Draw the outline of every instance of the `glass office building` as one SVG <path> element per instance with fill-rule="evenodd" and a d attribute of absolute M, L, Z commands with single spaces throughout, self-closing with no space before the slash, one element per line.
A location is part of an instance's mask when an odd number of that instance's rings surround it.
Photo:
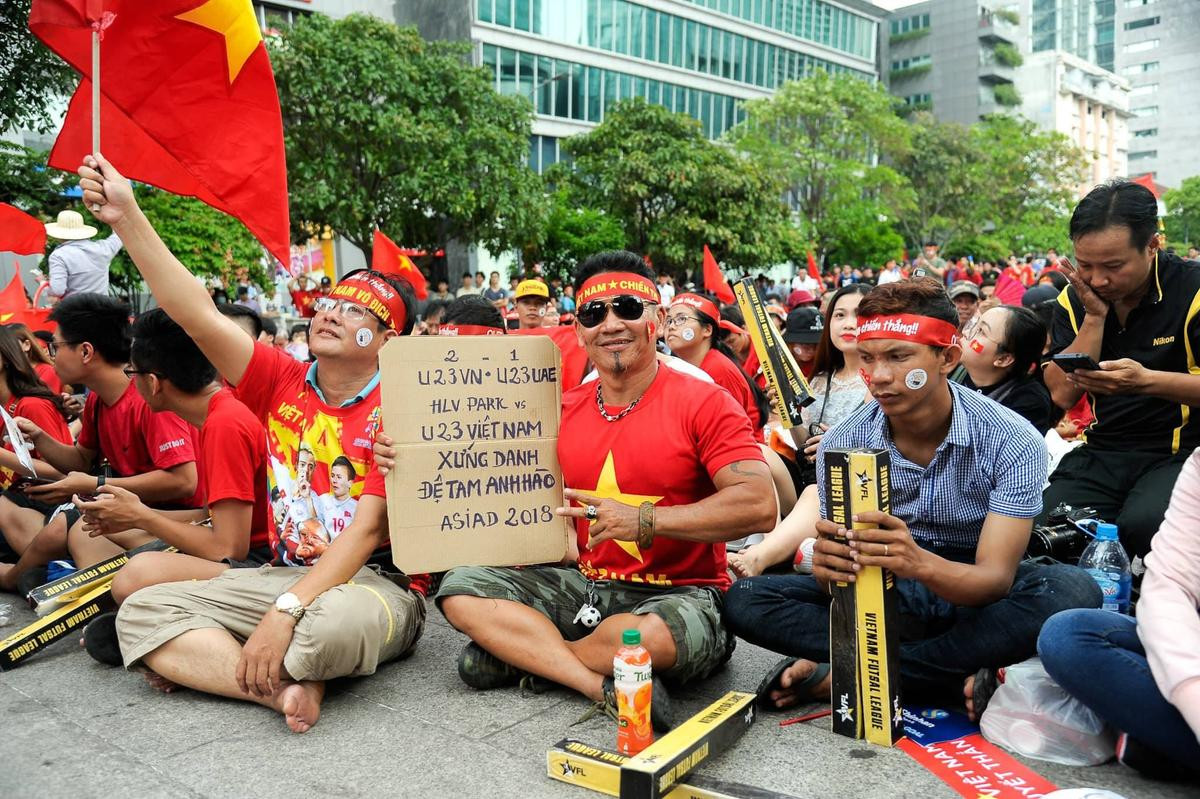
<path fill-rule="evenodd" d="M 638 97 L 697 118 L 706 136 L 718 138 L 744 118 L 743 101 L 768 96 L 785 82 L 822 70 L 855 74 L 867 80 L 877 80 L 878 25 L 885 12 L 861 0 L 529 0 L 447 0 L 469 3 L 473 22 L 469 36 L 476 45 L 478 62 L 492 73 L 499 92 L 528 97 L 536 113 L 530 152 L 531 163 L 539 172 L 562 157 L 558 140 L 601 123 L 608 108 L 621 100 Z M 440 14 L 426 9 L 399 21 L 417 24 L 427 36 L 437 36 Z"/>

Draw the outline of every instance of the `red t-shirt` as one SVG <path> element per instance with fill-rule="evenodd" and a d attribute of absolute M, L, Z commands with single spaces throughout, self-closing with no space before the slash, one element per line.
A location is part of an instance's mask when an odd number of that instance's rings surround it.
<path fill-rule="evenodd" d="M 717 492 L 711 478 L 721 469 L 737 460 L 763 460 L 746 415 L 726 390 L 661 365 L 653 382 L 633 411 L 615 423 L 601 417 L 595 403 L 596 384 L 587 383 L 564 394 L 561 430 L 557 450 L 566 486 L 592 495 L 613 498 L 634 506 L 648 500 L 660 507 L 692 504 Z M 634 543 L 606 541 L 589 551 L 586 519 L 576 521 L 581 573 L 593 579 L 612 579 L 663 586 L 712 585 L 724 590 L 729 586 L 724 542 L 705 544 L 659 537 L 650 550 L 640 551 Z M 624 409 L 609 407 L 612 416 Z"/>
<path fill-rule="evenodd" d="M 271 346 L 256 341 L 251 362 L 236 389 L 236 395 L 266 427 L 267 476 L 272 512 L 269 520 L 270 544 L 278 562 L 285 565 L 312 566 L 345 526 L 344 513 L 349 507 L 351 514 L 362 494 L 386 497 L 383 480 L 374 467 L 373 444 L 381 422 L 380 389 L 376 379 L 363 396 L 345 407 L 334 407 L 324 402 L 306 378 L 312 364 L 298 362 Z M 368 562 L 395 572 L 388 541 L 377 549 Z M 424 594 L 428 587 L 425 575 L 411 575 L 414 589 Z"/>
<path fill-rule="evenodd" d="M 23 417 L 37 424 L 45 433 L 58 442 L 70 445 L 72 441 L 71 433 L 62 415 L 54 403 L 47 399 L 39 397 L 27 397 L 11 399 L 5 410 L 13 417 Z M 0 488 L 6 488 L 10 486 L 15 475 L 13 471 L 0 467 Z M 11 443 L 6 440 L 3 445 L 8 451 L 13 451 Z M 35 458 L 42 458 L 35 448 L 30 454 Z"/>
<path fill-rule="evenodd" d="M 710 349 L 700 364 L 700 368 L 714 379 L 715 383 L 728 391 L 739 405 L 743 407 L 753 427 L 758 428 L 759 413 L 756 401 L 747 381 L 738 367 L 731 359 L 715 349 Z"/>
<path fill-rule="evenodd" d="M 250 548 L 260 548 L 269 546 L 266 468 L 266 440 L 262 423 L 227 389 L 222 389 L 210 399 L 207 416 L 200 430 L 199 444 L 208 506 L 230 499 L 254 503 L 250 533 Z"/>
<path fill-rule="evenodd" d="M 199 431 L 172 412 L 153 412 L 138 392 L 132 381 L 115 404 L 99 410 L 99 421 L 97 425 L 97 410 L 100 404 L 99 394 L 89 393 L 81 417 L 82 426 L 78 438 L 79 446 L 98 452 L 101 457 L 106 458 L 117 476 L 134 476 L 157 470 L 165 470 L 197 460 Z M 197 487 L 194 494 L 186 498 L 178 498 L 157 504 L 197 509 L 204 505 L 205 489 L 202 466 L 197 462 Z"/>
<path fill-rule="evenodd" d="M 33 363 L 35 374 L 56 394 L 61 394 L 63 387 L 62 381 L 58 376 L 52 364 L 44 363 Z"/>

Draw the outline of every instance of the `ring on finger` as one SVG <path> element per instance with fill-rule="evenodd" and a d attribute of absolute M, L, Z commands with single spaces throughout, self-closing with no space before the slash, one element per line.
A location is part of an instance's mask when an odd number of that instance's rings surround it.
<path fill-rule="evenodd" d="M 593 505 L 588 504 L 585 509 L 585 517 L 590 521 L 596 521 L 598 517 L 598 513 L 597 508 Z"/>
<path fill-rule="evenodd" d="M 889 555 L 889 546 L 888 544 L 884 544 L 884 557 L 888 557 Z"/>

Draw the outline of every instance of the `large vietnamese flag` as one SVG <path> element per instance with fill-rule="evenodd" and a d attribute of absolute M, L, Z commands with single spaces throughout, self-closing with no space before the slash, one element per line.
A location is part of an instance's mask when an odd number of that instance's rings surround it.
<path fill-rule="evenodd" d="M 274 256 L 284 263 L 290 262 L 286 173 L 281 114 L 273 75 L 251 0 L 34 0 L 29 22 L 30 30 L 83 76 L 49 160 L 49 165 L 74 172 L 91 148 L 91 50 L 92 20 L 104 20 L 101 49 L 101 150 L 125 176 L 182 195 L 193 196 L 241 220 Z"/>

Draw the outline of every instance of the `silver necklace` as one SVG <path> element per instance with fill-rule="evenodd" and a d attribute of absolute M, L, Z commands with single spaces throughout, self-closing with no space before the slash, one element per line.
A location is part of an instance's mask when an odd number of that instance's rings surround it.
<path fill-rule="evenodd" d="M 615 422 L 621 419 L 631 412 L 640 402 L 645 395 L 646 391 L 620 412 L 616 415 L 610 415 L 605 409 L 600 381 L 597 379 L 596 398 L 596 404 L 599 412 L 603 419 L 609 422 Z"/>

